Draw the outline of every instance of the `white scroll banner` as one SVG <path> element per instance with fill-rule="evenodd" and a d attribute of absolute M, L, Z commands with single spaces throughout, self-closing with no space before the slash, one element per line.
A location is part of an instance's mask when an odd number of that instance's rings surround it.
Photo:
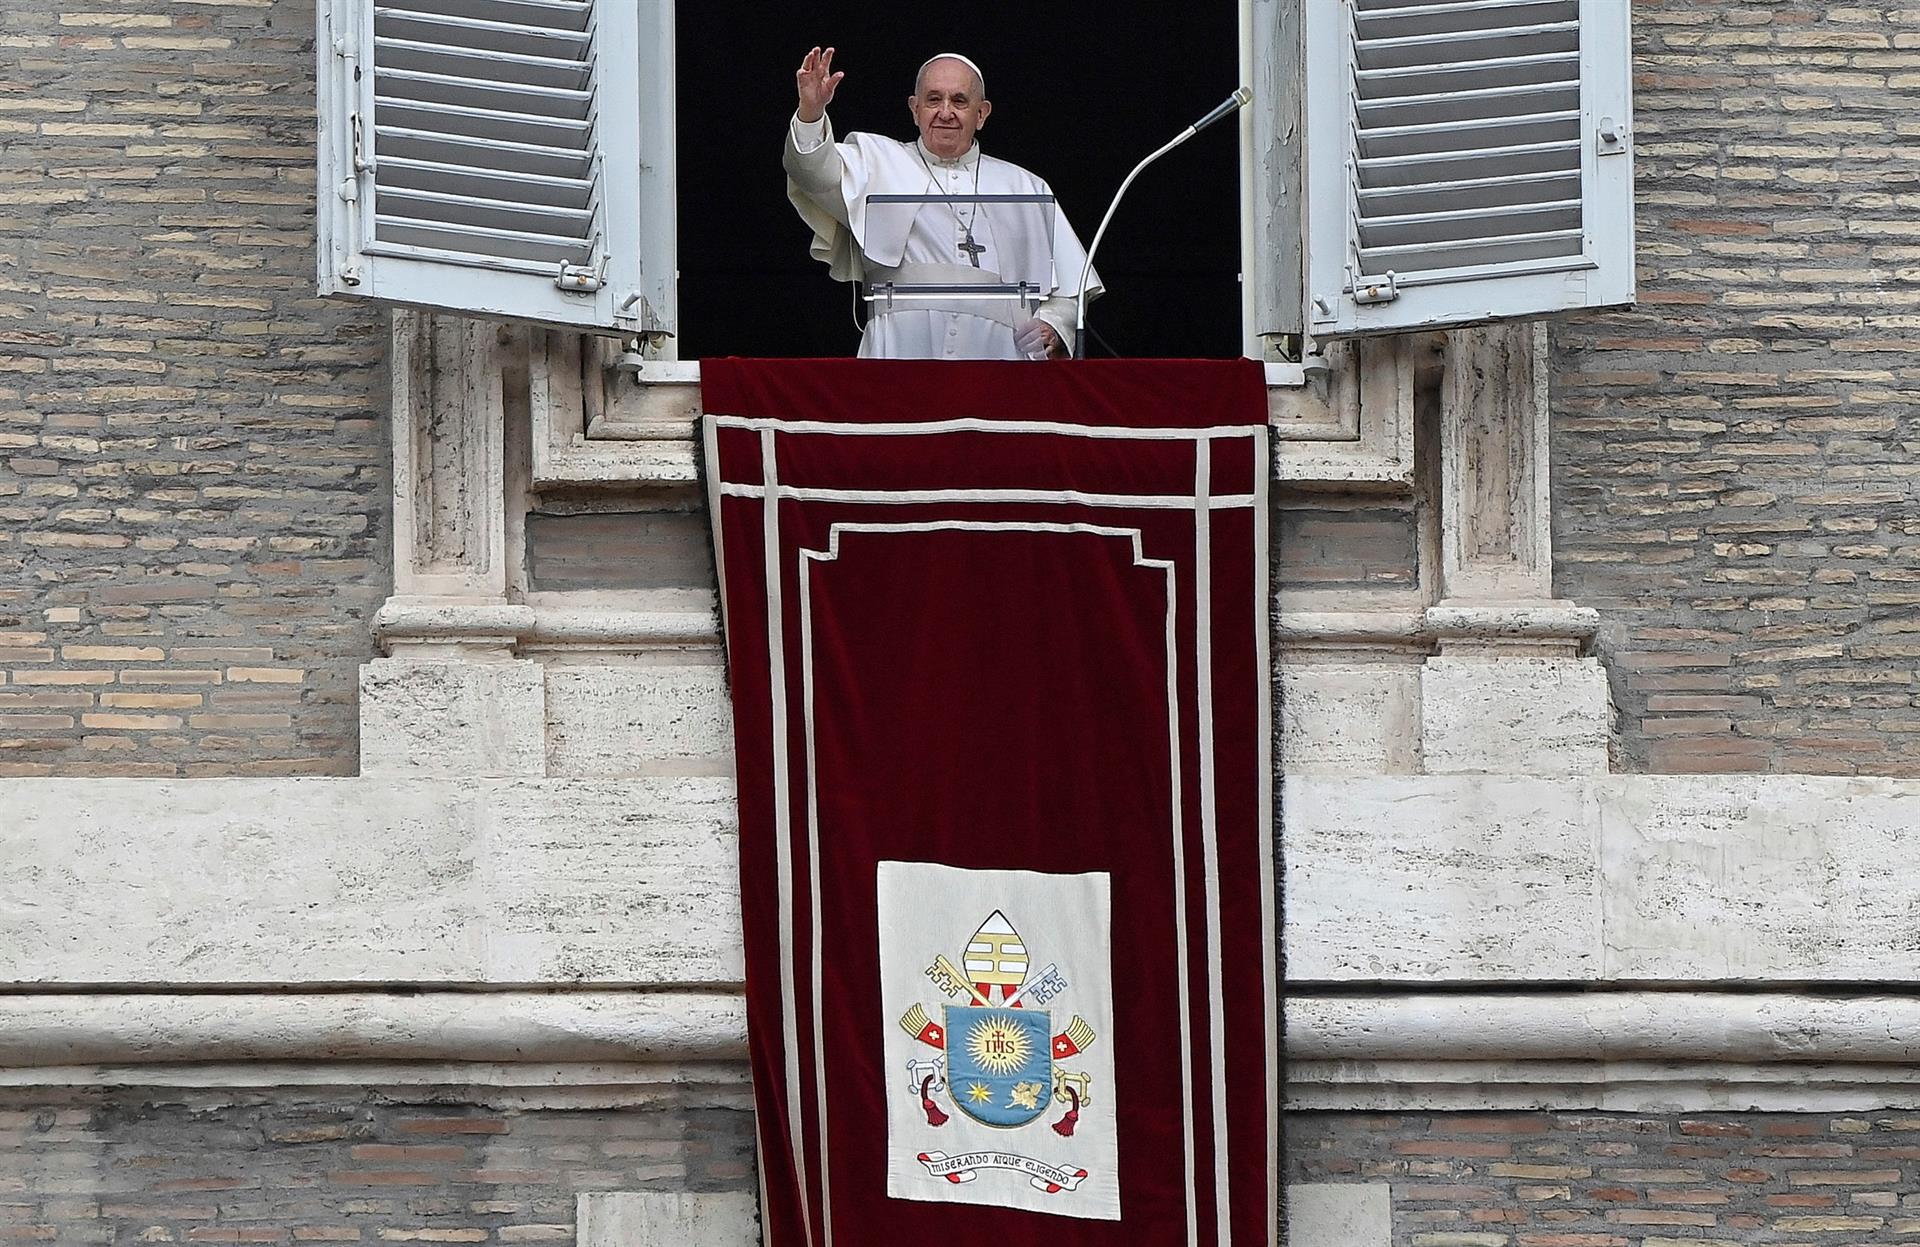
<path fill-rule="evenodd" d="M 976 1180 L 978 1169 L 1008 1170 L 1028 1175 L 1034 1187 L 1049 1194 L 1064 1190 L 1071 1192 L 1089 1175 L 1086 1169 L 1068 1170 L 1037 1159 L 1013 1153 L 996 1151 L 981 1151 L 952 1156 L 939 1152 L 919 1153 L 916 1159 L 925 1166 L 930 1176 L 943 1177 L 954 1184 Z"/>

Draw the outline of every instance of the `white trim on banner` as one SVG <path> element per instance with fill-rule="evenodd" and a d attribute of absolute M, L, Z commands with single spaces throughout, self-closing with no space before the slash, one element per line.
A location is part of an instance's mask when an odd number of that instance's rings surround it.
<path fill-rule="evenodd" d="M 1177 687 L 1168 700 L 1169 755 L 1174 759 L 1170 796 L 1175 815 L 1171 842 L 1176 914 L 1175 938 L 1176 980 L 1179 998 L 1178 1019 L 1179 1049 L 1182 1084 L 1182 1132 L 1185 1205 L 1188 1246 L 1199 1247 L 1196 1134 L 1192 1073 L 1193 1044 L 1191 1010 L 1190 943 L 1186 918 L 1187 880 L 1185 858 L 1184 790 L 1178 761 L 1181 751 L 1179 710 Z M 1170 676 L 1177 668 L 1177 569 L 1170 567 L 1168 575 L 1168 607 L 1165 624 L 1165 642 L 1169 655 Z"/>
<path fill-rule="evenodd" d="M 721 538 L 721 498 L 726 493 L 719 466 L 718 422 L 709 418 L 703 422 L 702 436 L 704 449 L 705 482 L 710 521 L 714 532 L 713 555 L 715 566 L 716 593 L 719 603 L 722 637 L 729 635 L 729 609 L 724 588 L 726 581 L 726 567 L 724 542 Z"/>
<path fill-rule="evenodd" d="M 791 858 L 791 819 L 789 777 L 783 590 L 779 551 L 777 437 L 771 429 L 762 431 L 760 438 L 762 476 L 772 494 L 771 504 L 761 507 L 768 603 L 769 680 L 774 751 L 773 766 L 778 892 L 781 923 L 780 927 L 782 1014 L 788 1025 L 796 1024 L 797 995 L 793 962 L 793 866 Z M 799 1088 L 799 1052 L 796 1044 L 785 1043 L 790 1139 L 798 1172 L 801 1213 L 811 1239 L 812 1218 L 809 1204 Z"/>
<path fill-rule="evenodd" d="M 950 503 L 981 504 L 1027 503 L 1072 503 L 1091 506 L 1178 510 L 1190 510 L 1195 504 L 1192 496 L 1111 494 L 1012 488 L 990 489 L 948 489 L 869 491 L 821 487 L 785 486 L 779 490 L 779 497 L 798 501 L 890 505 L 908 505 Z M 1209 499 L 1212 510 L 1247 509 L 1256 505 L 1257 494 L 1222 495 Z M 724 496 L 762 499 L 766 492 L 763 486 L 734 483 L 720 486 Z"/>
<path fill-rule="evenodd" d="M 1100 440 L 1192 440 L 1202 436 L 1214 439 L 1252 438 L 1264 430 L 1253 426 L 1215 426 L 1200 428 L 1126 428 L 1043 421 L 1012 421 L 973 417 L 962 417 L 926 422 L 883 422 L 861 423 L 711 415 L 707 417 L 724 427 L 798 434 L 905 436 L 962 432 L 1001 434 L 1043 434 L 1085 437 Z"/>
<path fill-rule="evenodd" d="M 718 422 L 709 418 L 703 422 L 702 436 L 709 514 L 714 533 L 713 547 L 716 587 L 723 638 L 730 635 L 730 613 L 724 588 L 726 581 L 725 543 L 723 537 L 721 504 L 722 485 L 719 467 Z M 759 1208 L 767 1207 L 767 1150 L 764 1123 L 756 1119 L 754 1140 Z M 775 1247 L 772 1227 L 769 1222 L 765 1227 L 765 1247 Z"/>
<path fill-rule="evenodd" d="M 1030 521 L 976 521 L 958 519 L 900 523 L 836 522 L 829 526 L 827 549 L 798 548 L 801 603 L 804 732 L 809 750 L 807 781 L 809 810 L 816 811 L 818 786 L 813 754 L 814 726 L 811 566 L 839 560 L 842 533 L 902 534 L 941 531 L 993 532 L 1006 531 L 1091 535 L 1129 540 L 1134 566 L 1162 571 L 1165 583 L 1166 700 L 1169 710 L 1170 817 L 1175 860 L 1174 913 L 1181 1008 L 1181 1079 L 1184 1147 L 1189 1180 L 1186 1189 L 1190 1247 L 1198 1247 L 1197 1214 L 1194 1195 L 1193 1087 L 1188 1006 L 1191 996 L 1185 957 L 1188 941 L 1183 864 L 1184 824 L 1181 801 L 1178 707 L 1177 570 L 1173 562 L 1145 557 L 1143 532 L 1139 529 L 1066 522 Z M 827 1127 L 824 1063 L 817 1055 L 825 1050 L 824 1014 L 820 1007 L 818 818 L 809 826 L 811 884 L 815 899 L 815 1033 L 816 1071 L 819 1081 L 819 1140 L 824 1180 Z M 823 1218 L 831 1235 L 831 1192 L 823 1183 Z"/>
<path fill-rule="evenodd" d="M 840 555 L 839 537 L 847 532 L 892 533 L 947 531 L 1015 531 L 1089 535 L 1130 538 L 1134 565 L 1165 569 L 1171 575 L 1175 569 L 1170 561 L 1146 558 L 1144 551 L 1144 534 L 1141 529 L 1062 521 L 1002 521 L 942 519 L 893 523 L 837 521 L 830 525 L 827 550 L 804 548 L 797 553 L 816 562 L 835 561 Z"/>
<path fill-rule="evenodd" d="M 1211 623 L 1211 440 L 1202 436 L 1195 445 L 1195 480 L 1192 504 L 1195 517 L 1195 617 L 1197 726 L 1199 733 L 1201 839 L 1206 917 L 1209 1046 L 1214 1146 L 1213 1158 L 1217 1243 L 1231 1247 L 1229 1186 L 1222 934 L 1218 843 L 1217 780 L 1214 767 L 1213 681 Z"/>

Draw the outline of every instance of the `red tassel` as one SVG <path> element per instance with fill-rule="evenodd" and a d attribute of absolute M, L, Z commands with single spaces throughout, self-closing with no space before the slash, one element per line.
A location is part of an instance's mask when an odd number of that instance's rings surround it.
<path fill-rule="evenodd" d="M 1080 1114 L 1080 1100 L 1077 1092 L 1070 1084 L 1064 1088 L 1071 1099 L 1071 1108 L 1060 1121 L 1052 1125 L 1052 1129 L 1061 1137 L 1072 1137 Z"/>
<path fill-rule="evenodd" d="M 923 1079 L 921 1086 L 922 1107 L 926 1114 L 929 1125 L 936 1128 L 945 1124 L 949 1119 L 949 1115 L 942 1111 L 929 1096 L 928 1090 L 935 1076 L 930 1074 Z"/>

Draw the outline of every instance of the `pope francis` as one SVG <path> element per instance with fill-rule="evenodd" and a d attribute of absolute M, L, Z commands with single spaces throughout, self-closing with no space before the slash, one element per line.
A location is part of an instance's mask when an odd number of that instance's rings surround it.
<path fill-rule="evenodd" d="M 1055 204 L 977 201 L 971 196 L 1052 196 L 1047 183 L 1019 166 L 984 155 L 975 138 L 992 112 L 978 65 L 958 53 L 940 53 L 921 66 L 909 105 L 920 136 L 910 143 L 859 131 L 836 143 L 826 111 L 845 75 L 832 69 L 834 48 L 810 50 L 796 75 L 798 106 L 790 124 L 784 156 L 789 198 L 814 235 L 810 251 L 842 281 L 958 286 L 1033 281 L 1047 297 L 1030 315 L 1017 298 L 875 300 L 858 355 L 864 358 L 963 359 L 1061 358 L 1072 354 L 1076 301 L 1087 256 Z M 925 196 L 925 203 L 899 206 L 870 203 L 869 196 Z M 1100 291 L 1097 274 L 1088 278 L 1089 298 Z"/>

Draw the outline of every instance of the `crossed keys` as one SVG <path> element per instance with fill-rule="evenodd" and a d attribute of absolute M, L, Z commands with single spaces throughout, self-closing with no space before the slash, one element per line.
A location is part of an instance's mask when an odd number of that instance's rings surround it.
<path fill-rule="evenodd" d="M 963 993 L 970 996 L 975 1004 L 981 1007 L 993 1007 L 989 998 L 981 993 L 969 977 L 951 962 L 945 954 L 939 954 L 925 970 L 926 975 L 942 993 L 950 998 Z M 1002 1007 L 1013 1007 L 1029 995 L 1042 1006 L 1069 985 L 1055 963 L 1051 963 L 1030 978 L 1005 999 Z"/>
<path fill-rule="evenodd" d="M 970 995 L 975 1003 L 982 1007 L 991 1007 L 989 999 L 976 988 L 968 977 L 956 967 L 944 953 L 936 956 L 934 962 L 925 971 L 926 975 L 944 995 L 950 997 L 964 993 Z"/>

